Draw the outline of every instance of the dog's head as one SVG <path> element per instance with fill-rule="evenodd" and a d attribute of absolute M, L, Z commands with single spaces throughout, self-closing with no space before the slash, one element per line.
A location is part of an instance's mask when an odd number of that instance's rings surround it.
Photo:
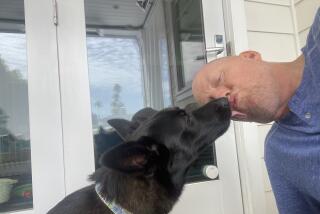
<path fill-rule="evenodd" d="M 168 108 L 160 111 L 156 111 L 150 108 L 143 109 L 134 115 L 132 121 L 117 119 L 110 120 L 109 122 L 123 139 L 125 143 L 115 147 L 105 153 L 100 160 L 102 165 L 117 171 L 138 177 L 147 181 L 151 179 L 155 180 L 169 189 L 176 191 L 177 196 L 180 194 L 184 183 L 185 174 L 192 163 L 196 160 L 203 149 L 226 131 L 230 123 L 231 112 L 227 99 L 223 98 L 210 102 L 199 108 L 195 108 L 191 105 L 184 109 L 176 108 Z"/>

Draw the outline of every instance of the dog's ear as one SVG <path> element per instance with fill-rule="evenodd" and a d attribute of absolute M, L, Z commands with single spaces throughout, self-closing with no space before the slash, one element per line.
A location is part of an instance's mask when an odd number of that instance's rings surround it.
<path fill-rule="evenodd" d="M 116 131 L 123 140 L 126 141 L 130 140 L 130 137 L 132 134 L 140 125 L 142 123 L 146 120 L 153 116 L 153 115 L 157 113 L 157 111 L 151 108 L 147 107 L 142 109 L 133 115 L 132 120 L 133 121 L 129 121 L 124 119 L 112 119 L 108 120 L 108 122 Z"/>
<path fill-rule="evenodd" d="M 148 107 L 141 109 L 141 110 L 134 114 L 132 118 L 132 122 L 136 123 L 140 123 L 139 124 L 144 121 L 150 118 L 158 112 L 158 111 L 155 110 L 149 107 Z"/>
<path fill-rule="evenodd" d="M 152 139 L 148 137 L 142 137 L 137 141 L 125 143 L 115 147 L 109 151 L 103 154 L 100 160 L 101 165 L 105 166 L 112 169 L 125 173 L 139 175 L 143 175 L 147 176 L 151 175 L 158 169 L 166 167 L 169 159 L 169 151 L 165 145 L 156 142 Z"/>
<path fill-rule="evenodd" d="M 127 120 L 123 119 L 112 119 L 108 120 L 108 122 L 115 130 L 122 139 L 126 141 L 132 132 L 131 122 Z"/>

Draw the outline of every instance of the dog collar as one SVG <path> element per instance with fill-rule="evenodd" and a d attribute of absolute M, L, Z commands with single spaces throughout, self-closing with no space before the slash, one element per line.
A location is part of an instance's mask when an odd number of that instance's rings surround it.
<path fill-rule="evenodd" d="M 115 214 L 132 214 L 132 213 L 123 208 L 119 205 L 114 202 L 116 201 L 111 201 L 107 200 L 103 195 L 102 197 L 101 190 L 101 186 L 100 184 L 96 184 L 95 186 L 95 190 L 101 201 Z"/>

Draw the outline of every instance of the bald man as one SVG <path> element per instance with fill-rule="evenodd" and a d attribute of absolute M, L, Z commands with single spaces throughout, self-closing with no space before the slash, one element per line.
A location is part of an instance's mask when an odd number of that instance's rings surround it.
<path fill-rule="evenodd" d="M 266 138 L 265 151 L 265 160 L 280 214 L 320 214 L 320 10 L 319 8 L 308 36 L 306 45 L 302 50 L 303 54 L 293 61 L 276 63 L 264 61 L 259 53 L 254 51 L 243 52 L 238 56 L 227 57 L 216 60 L 206 65 L 198 72 L 193 81 L 192 90 L 195 98 L 198 102 L 203 103 L 222 97 L 228 98 L 232 111 L 232 120 L 249 121 L 264 123 L 275 121 Z"/>

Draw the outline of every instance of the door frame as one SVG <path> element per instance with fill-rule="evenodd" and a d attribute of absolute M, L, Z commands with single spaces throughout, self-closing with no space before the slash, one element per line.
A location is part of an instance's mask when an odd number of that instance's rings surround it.
<path fill-rule="evenodd" d="M 249 206 L 248 195 L 250 191 L 248 182 L 245 170 L 244 171 L 246 160 L 243 151 L 243 145 L 241 143 L 243 139 L 242 134 L 242 123 L 236 122 L 232 122 L 229 131 L 223 136 L 216 141 L 217 160 L 219 169 L 219 175 L 221 179 L 223 203 L 224 213 L 247 213 Z M 223 13 L 225 24 L 225 53 L 219 56 L 234 55 L 238 54 L 242 51 L 247 49 L 248 45 L 246 28 L 245 11 L 243 0 L 227 0 L 222 1 Z M 177 75 L 175 61 L 171 59 L 176 57 L 173 49 L 169 49 L 171 61 L 170 66 L 172 72 L 174 99 L 176 104 L 183 106 L 187 103 L 194 101 L 192 94 L 191 87 L 186 87 L 179 91 L 177 85 Z M 218 0 L 212 0 L 211 4 L 218 4 Z M 207 23 L 207 28 L 213 23 Z M 205 35 L 207 42 L 209 41 L 208 36 Z M 167 25 L 172 28 L 169 21 Z M 213 33 L 209 31 L 207 31 L 208 35 Z M 168 41 L 173 43 L 173 38 Z M 206 16 L 208 17 L 211 15 L 207 13 Z M 171 43 L 170 47 L 175 47 Z M 172 19 L 169 15 L 168 19 Z M 229 205 L 233 203 L 233 207 Z M 223 158 L 228 156 L 228 159 Z M 169 37 L 173 37 L 170 34 Z"/>
<path fill-rule="evenodd" d="M 33 210 L 20 211 L 17 213 L 46 213 L 49 207 L 54 206 L 61 198 L 65 196 L 64 165 L 64 155 L 60 97 L 58 56 L 56 34 L 56 29 L 51 15 L 53 11 L 52 0 L 24 0 L 27 52 L 28 88 L 29 114 L 32 175 L 33 199 Z"/>
<path fill-rule="evenodd" d="M 89 82 L 86 41 L 86 34 L 84 10 L 84 1 L 74 0 L 58 0 L 57 3 L 58 16 L 57 35 L 59 66 L 60 81 L 62 130 L 63 130 L 64 163 L 65 173 L 65 186 L 67 195 L 89 184 L 88 176 L 93 173 L 95 169 L 94 158 L 94 145 L 93 140 Z"/>

